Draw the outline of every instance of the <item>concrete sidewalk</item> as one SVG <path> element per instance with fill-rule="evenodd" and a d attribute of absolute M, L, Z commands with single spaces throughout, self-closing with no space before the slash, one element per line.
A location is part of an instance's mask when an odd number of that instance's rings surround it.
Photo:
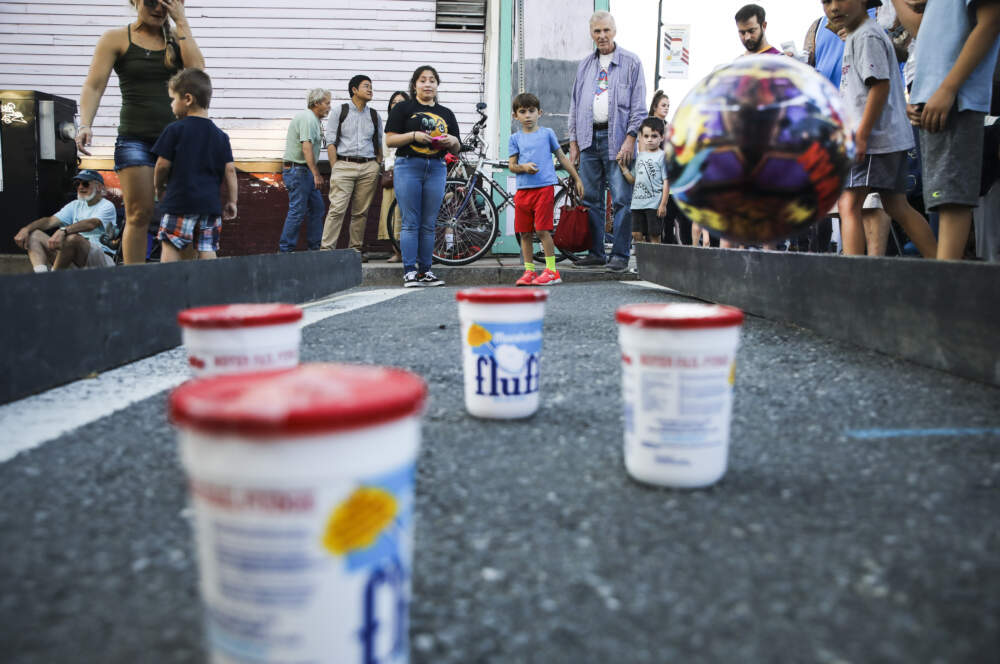
<path fill-rule="evenodd" d="M 463 286 L 470 285 L 506 285 L 513 286 L 524 270 L 520 257 L 513 255 L 497 255 L 485 257 L 468 265 L 452 267 L 437 264 L 433 266 L 433 272 L 449 285 Z M 556 268 L 565 283 L 576 283 L 600 281 L 630 281 L 637 280 L 635 257 L 630 260 L 629 270 L 619 273 L 610 272 L 603 268 L 575 268 L 567 259 L 556 263 Z M 362 286 L 400 286 L 402 282 L 402 267 L 400 263 L 389 263 L 385 260 L 373 260 L 362 264 Z M 544 261 L 536 261 L 536 270 L 540 272 L 544 267 Z"/>
<path fill-rule="evenodd" d="M 469 265 L 454 267 L 434 265 L 434 272 L 449 284 L 460 285 L 513 285 L 523 272 L 523 267 L 519 257 L 514 255 L 499 255 L 485 257 Z M 611 273 L 602 268 L 574 268 L 565 260 L 557 263 L 557 269 L 566 284 L 597 281 L 622 281 L 637 280 L 635 260 L 633 256 L 628 272 L 620 273 Z M 402 266 L 398 263 L 389 263 L 384 259 L 362 264 L 362 286 L 400 286 L 402 281 Z M 27 255 L 0 254 L 0 274 L 23 274 L 32 272 Z M 544 262 L 539 262 L 539 272 L 544 266 Z"/>

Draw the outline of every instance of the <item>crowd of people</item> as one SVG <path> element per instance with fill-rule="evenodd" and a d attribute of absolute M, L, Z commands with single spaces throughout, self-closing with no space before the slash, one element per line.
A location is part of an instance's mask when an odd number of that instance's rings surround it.
<path fill-rule="evenodd" d="M 884 255 L 894 220 L 923 256 L 957 260 L 965 256 L 975 206 L 995 176 L 982 177 L 985 122 L 991 105 L 1000 33 L 1000 3 L 989 0 L 819 0 L 823 14 L 807 30 L 802 53 L 778 50 L 767 41 L 765 8 L 746 4 L 733 19 L 746 56 L 800 57 L 833 83 L 852 115 L 857 156 L 836 209 L 844 254 Z M 556 180 L 553 156 L 571 176 L 588 212 L 593 246 L 574 266 L 625 271 L 635 240 L 730 247 L 687 220 L 671 199 L 663 143 L 669 132 L 670 98 L 658 89 L 648 105 L 641 58 L 617 44 L 615 18 L 604 10 L 590 17 L 589 34 L 596 48 L 580 62 L 570 93 L 569 154 L 562 154 L 556 134 L 542 126 L 541 102 L 530 92 L 515 98 L 511 114 L 522 126 L 507 146 L 511 172 L 516 173 L 515 228 L 525 236 L 523 286 L 560 283 L 553 257 L 551 189 Z M 112 70 L 117 73 L 123 101 L 114 157 L 125 207 L 121 252 L 124 264 L 144 263 L 151 221 L 163 248 L 162 260 L 178 260 L 186 250 L 206 259 L 216 256 L 222 219 L 237 215 L 236 174 L 228 137 L 207 117 L 213 87 L 180 0 L 131 0 L 137 20 L 100 37 L 81 96 L 77 148 L 86 156 L 92 124 Z M 400 211 L 399 251 L 388 260 L 401 263 L 404 287 L 443 285 L 431 268 L 436 219 L 444 194 L 447 155 L 460 152 L 461 138 L 454 112 L 437 101 L 441 79 L 435 68 L 426 64 L 413 71 L 408 90 L 391 94 L 385 125 L 372 105 L 373 80 L 361 73 L 347 85 L 348 100 L 332 110 L 332 92 L 319 88 L 307 92 L 306 105 L 289 123 L 281 176 L 290 199 L 277 250 L 294 251 L 304 226 L 307 248 L 333 249 L 350 205 L 349 245 L 368 260 L 364 237 L 367 214 L 377 189 L 382 187 L 382 238 L 387 231 L 387 210 L 394 199 Z M 75 181 L 79 199 L 56 214 L 27 224 L 14 238 L 28 253 L 36 271 L 106 264 L 114 248 L 101 175 L 82 170 Z M 829 219 L 801 238 L 763 248 L 827 250 Z M 331 169 L 328 206 L 323 202 L 319 157 L 325 146 Z M 542 241 L 547 267 L 536 275 L 530 239 L 532 232 Z M 922 26 L 934 26 L 930 36 L 917 39 Z"/>

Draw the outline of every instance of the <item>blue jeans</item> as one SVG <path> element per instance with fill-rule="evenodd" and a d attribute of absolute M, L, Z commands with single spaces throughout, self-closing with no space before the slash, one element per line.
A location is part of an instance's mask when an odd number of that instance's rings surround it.
<path fill-rule="evenodd" d="M 400 245 L 404 274 L 411 271 L 425 272 L 431 268 L 436 224 L 444 193 L 446 177 L 446 168 L 443 159 L 429 159 L 414 157 L 398 157 L 394 163 L 394 183 L 395 193 L 402 216 L 400 238 Z"/>
<path fill-rule="evenodd" d="M 284 168 L 282 172 L 284 183 L 289 196 L 289 206 L 279 242 L 279 252 L 293 252 L 297 245 L 300 227 L 304 217 L 306 220 L 306 233 L 307 245 L 310 250 L 319 250 L 321 242 L 325 210 L 322 192 L 316 189 L 312 173 L 305 165 L 295 165 L 289 168 Z"/>
<path fill-rule="evenodd" d="M 606 188 L 610 185 L 613 214 L 613 230 L 614 236 L 612 255 L 626 259 L 630 256 L 631 232 L 631 217 L 629 213 L 632 193 L 632 188 L 625 179 L 615 161 L 608 159 L 608 130 L 594 131 L 592 145 L 581 152 L 579 172 L 586 191 L 583 203 L 588 209 L 589 223 L 593 239 L 590 255 L 605 259 L 604 237 L 605 229 Z"/>

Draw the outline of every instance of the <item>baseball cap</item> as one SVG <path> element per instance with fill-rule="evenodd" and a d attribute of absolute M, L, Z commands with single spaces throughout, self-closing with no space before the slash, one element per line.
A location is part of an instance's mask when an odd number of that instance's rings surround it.
<path fill-rule="evenodd" d="M 96 181 L 103 185 L 105 184 L 102 175 L 94 170 L 86 169 L 80 171 L 74 176 L 73 180 L 88 181 Z"/>

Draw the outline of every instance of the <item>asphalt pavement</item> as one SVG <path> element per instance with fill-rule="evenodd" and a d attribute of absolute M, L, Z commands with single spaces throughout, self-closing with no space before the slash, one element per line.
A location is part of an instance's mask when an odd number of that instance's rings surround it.
<path fill-rule="evenodd" d="M 420 664 L 520 663 L 815 662 L 987 663 L 1000 661 L 1000 390 L 758 318 L 748 317 L 738 358 L 729 471 L 710 490 L 682 491 L 651 488 L 631 481 L 623 468 L 619 356 L 613 312 L 621 303 L 683 300 L 668 292 L 613 280 L 553 287 L 545 319 L 540 411 L 527 421 L 477 421 L 463 412 L 458 319 L 453 287 L 429 289 L 329 318 L 304 329 L 302 361 L 345 361 L 403 366 L 423 376 L 431 389 L 418 464 L 416 546 L 410 633 L 411 661 Z M 165 413 L 165 391 L 0 464 L 0 661 L 16 664 L 205 662 L 185 481 Z"/>

